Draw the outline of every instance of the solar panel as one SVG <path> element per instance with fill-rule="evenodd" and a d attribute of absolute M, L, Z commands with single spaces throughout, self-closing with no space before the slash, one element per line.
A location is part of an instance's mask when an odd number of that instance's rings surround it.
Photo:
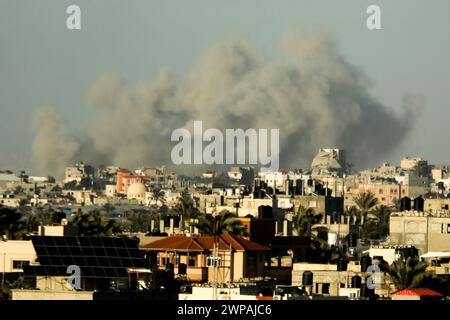
<path fill-rule="evenodd" d="M 68 237 L 46 236 L 33 236 L 32 242 L 36 251 L 40 265 L 38 266 L 27 266 L 23 268 L 26 275 L 41 276 L 68 276 L 67 267 L 70 265 L 76 265 L 80 267 L 82 277 L 89 278 L 128 278 L 127 268 L 145 268 L 146 264 L 145 260 L 138 248 L 138 241 L 133 239 L 123 238 L 101 237 Z"/>

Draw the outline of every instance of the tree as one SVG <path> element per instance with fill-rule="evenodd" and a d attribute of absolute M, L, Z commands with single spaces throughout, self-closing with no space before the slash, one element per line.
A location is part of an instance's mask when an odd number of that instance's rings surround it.
<path fill-rule="evenodd" d="M 220 236 L 226 233 L 231 233 L 237 235 L 247 235 L 246 229 L 241 220 L 237 219 L 237 215 L 225 210 L 214 216 L 210 214 L 207 214 L 199 216 L 199 222 L 195 225 L 198 229 L 201 234 L 212 236 Z"/>
<path fill-rule="evenodd" d="M 25 234 L 27 230 L 25 222 L 23 220 L 23 215 L 16 209 L 3 206 L 0 206 L 0 234 L 1 238 L 8 240 L 18 240 L 22 239 Z"/>
<path fill-rule="evenodd" d="M 78 234 L 81 236 L 111 236 L 122 232 L 121 227 L 117 222 L 111 219 L 108 219 L 101 215 L 99 211 L 95 210 L 89 213 L 85 213 L 80 210 L 75 214 L 71 224 L 78 227 Z"/>
<path fill-rule="evenodd" d="M 138 211 L 130 211 L 126 213 L 126 219 L 127 219 L 129 223 L 129 227 L 131 232 L 147 232 L 149 228 L 150 214 L 151 213 L 144 211 L 140 210 Z"/>
<path fill-rule="evenodd" d="M 165 193 L 162 189 L 158 188 L 154 188 L 152 194 L 151 199 L 154 201 L 157 206 L 160 206 L 165 205 L 166 202 L 165 197 Z"/>
<path fill-rule="evenodd" d="M 387 275 L 394 285 L 397 290 L 408 288 L 417 288 L 426 287 L 428 281 L 431 277 L 430 273 L 426 271 L 428 264 L 424 262 L 420 262 L 417 257 L 408 257 L 406 261 L 399 260 L 392 263 L 389 267 L 387 271 Z"/>
<path fill-rule="evenodd" d="M 247 235 L 246 229 L 241 220 L 237 219 L 237 215 L 225 210 L 214 216 L 210 214 L 203 215 L 199 216 L 199 222 L 195 225 L 201 233 L 205 235 L 214 236 L 213 256 L 219 258 L 219 236 L 222 236 L 223 234 L 230 233 L 237 235 Z M 217 298 L 218 270 L 218 265 L 214 265 L 213 288 L 213 299 Z"/>
<path fill-rule="evenodd" d="M 313 208 L 307 208 L 303 206 L 300 206 L 297 211 L 293 218 L 293 226 L 299 236 L 311 236 L 311 233 L 313 225 L 320 223 L 322 219 L 323 214 L 316 214 Z"/>
<path fill-rule="evenodd" d="M 376 206 L 377 206 L 379 202 L 378 200 L 372 192 L 368 191 L 369 192 L 365 192 L 359 193 L 356 197 L 352 198 L 360 212 L 360 218 L 365 217 L 366 217 L 367 213 L 371 210 Z"/>
<path fill-rule="evenodd" d="M 0 284 L 0 300 L 10 300 L 12 296 L 10 288 L 6 285 L 4 284 Z"/>
<path fill-rule="evenodd" d="M 180 197 L 177 198 L 178 202 L 174 208 L 173 211 L 178 215 L 184 220 L 189 221 L 190 219 L 194 219 L 200 214 L 197 203 L 196 203 L 194 198 L 192 198 L 190 194 L 186 188 L 185 190 L 183 190 Z"/>

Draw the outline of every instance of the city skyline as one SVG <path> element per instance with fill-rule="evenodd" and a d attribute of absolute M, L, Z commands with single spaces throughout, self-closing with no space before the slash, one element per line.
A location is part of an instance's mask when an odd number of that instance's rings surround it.
<path fill-rule="evenodd" d="M 178 21 L 164 19 L 172 15 L 172 4 L 161 5 L 137 3 L 125 10 L 120 2 L 109 2 L 107 7 L 111 14 L 107 20 L 99 14 L 105 7 L 101 1 L 95 4 L 79 1 L 83 14 L 83 28 L 77 33 L 64 29 L 66 3 L 46 2 L 34 4 L 36 11 L 24 6 L 23 2 L 7 3 L 2 13 L 0 33 L 8 49 L 1 61 L 0 83 L 2 92 L 1 110 L 6 116 L 1 119 L 0 139 L 3 150 L 0 159 L 0 169 L 31 170 L 33 165 L 31 150 L 35 134 L 32 129 L 32 118 L 38 108 L 47 105 L 53 106 L 63 118 L 60 122 L 62 131 L 69 130 L 69 137 L 85 130 L 92 113 L 86 106 L 86 97 L 102 75 L 112 72 L 125 81 L 132 90 L 140 82 L 157 78 L 160 67 L 167 66 L 184 81 L 206 49 L 233 35 L 245 39 L 250 47 L 263 55 L 269 64 L 278 63 L 289 65 L 278 47 L 281 40 L 299 25 L 312 29 L 324 30 L 336 43 L 337 55 L 352 65 L 351 70 L 362 69 L 370 84 L 365 91 L 386 110 L 401 118 L 402 97 L 411 93 L 423 97 L 425 106 L 415 122 L 406 118 L 400 123 L 405 127 L 393 132 L 397 135 L 406 131 L 405 136 L 391 147 L 388 154 L 380 154 L 378 163 L 399 159 L 401 155 L 421 156 L 436 164 L 445 163 L 449 155 L 443 131 L 447 100 L 442 87 L 448 77 L 448 66 L 439 63 L 450 49 L 446 43 L 438 40 L 446 37 L 448 20 L 444 18 L 448 2 L 439 2 L 433 7 L 426 6 L 425 2 L 417 1 L 415 7 L 401 1 L 394 4 L 383 1 L 378 3 L 382 9 L 382 30 L 370 31 L 365 27 L 367 3 L 326 4 L 322 3 L 306 7 L 304 2 L 296 3 L 287 0 L 284 5 L 277 4 L 279 13 L 269 9 L 275 4 L 265 3 L 257 7 L 243 6 L 240 14 L 245 20 L 234 18 L 233 4 L 207 4 L 199 0 L 194 5 L 185 7 L 185 14 L 177 17 Z M 316 150 L 322 147 L 341 147 L 335 144 L 315 144 L 309 148 Z M 117 155 L 106 156 L 105 164 L 117 162 Z M 299 149 L 295 155 L 305 152 L 308 159 L 312 157 L 311 152 Z M 366 163 L 354 161 L 362 170 Z M 211 18 L 218 8 L 222 13 Z M 183 30 L 182 25 L 190 25 L 190 30 Z M 11 21 L 16 16 L 22 24 Z M 158 162 L 149 157 L 148 163 Z M 131 16 L 136 23 L 128 23 Z M 433 16 L 433 24 L 426 23 Z M 123 22 L 113 25 L 111 20 Z M 111 49 L 115 54 L 105 55 Z M 32 28 L 34 24 L 42 27 Z M 202 26 L 207 22 L 208 28 Z"/>

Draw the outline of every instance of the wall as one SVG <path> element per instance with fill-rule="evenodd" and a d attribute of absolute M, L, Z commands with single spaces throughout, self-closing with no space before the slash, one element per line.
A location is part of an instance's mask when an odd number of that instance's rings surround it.
<path fill-rule="evenodd" d="M 13 269 L 13 261 L 18 260 L 34 262 L 36 257 L 36 253 L 32 244 L 31 240 L 10 240 L 8 241 L 0 241 L 0 272 L 23 272 L 23 269 Z"/>
<path fill-rule="evenodd" d="M 438 217 L 426 216 L 422 213 L 411 214 L 407 215 L 391 216 L 390 221 L 390 243 L 396 245 L 413 245 L 419 249 L 419 254 L 423 254 L 429 251 L 450 251 L 450 234 L 448 228 L 450 224 L 450 217 Z"/>
<path fill-rule="evenodd" d="M 12 291 L 12 300 L 93 300 L 93 292 L 89 291 L 53 291 L 31 290 L 22 290 L 16 289 Z"/>

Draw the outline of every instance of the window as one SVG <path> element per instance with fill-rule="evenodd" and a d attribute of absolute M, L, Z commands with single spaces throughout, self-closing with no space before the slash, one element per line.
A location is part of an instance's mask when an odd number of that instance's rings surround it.
<path fill-rule="evenodd" d="M 23 269 L 23 266 L 27 266 L 31 263 L 29 261 L 21 260 L 13 260 L 13 269 Z"/>
<path fill-rule="evenodd" d="M 323 283 L 322 286 L 322 294 L 329 294 L 329 292 L 330 284 L 328 283 Z"/>
<path fill-rule="evenodd" d="M 449 233 L 450 235 L 450 224 L 447 224 L 447 233 Z"/>
<path fill-rule="evenodd" d="M 195 266 L 195 259 L 189 259 L 188 264 L 188 266 L 193 267 Z"/>
<path fill-rule="evenodd" d="M 220 257 L 214 256 L 208 256 L 206 260 L 207 266 L 210 267 L 219 267 L 220 265 Z"/>
<path fill-rule="evenodd" d="M 383 190 L 381 189 L 379 189 L 379 194 L 383 194 Z"/>

